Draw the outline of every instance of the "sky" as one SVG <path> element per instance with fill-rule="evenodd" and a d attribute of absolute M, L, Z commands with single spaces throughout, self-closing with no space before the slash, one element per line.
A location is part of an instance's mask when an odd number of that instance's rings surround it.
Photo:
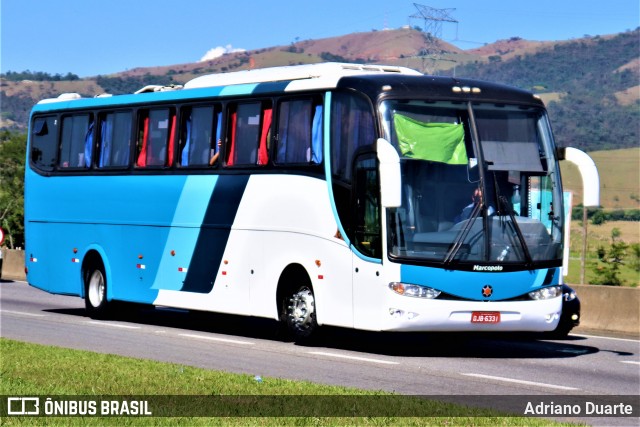
<path fill-rule="evenodd" d="M 84 0 L 0 0 L 0 68 L 1 72 L 25 70 L 64 74 L 69 72 L 85 77 L 108 74 L 135 68 L 196 62 L 205 57 L 239 49 L 250 50 L 290 44 L 299 40 L 327 38 L 357 32 L 398 28 L 407 25 L 425 28 L 424 20 L 409 17 L 419 12 L 411 0 L 320 0 L 313 2 L 294 0 L 107 0 L 99 2 Z M 442 23 L 442 39 L 465 50 L 503 39 L 518 37 L 529 40 L 566 40 L 590 36 L 612 34 L 634 29 L 640 26 L 640 2 L 635 0 L 423 0 L 416 3 L 438 9 L 448 9 L 444 12 L 459 23 Z"/>

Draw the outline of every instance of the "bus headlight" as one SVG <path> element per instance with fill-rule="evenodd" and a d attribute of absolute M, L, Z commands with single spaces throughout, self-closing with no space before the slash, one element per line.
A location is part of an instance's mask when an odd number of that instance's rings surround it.
<path fill-rule="evenodd" d="M 393 282 L 389 284 L 389 288 L 396 293 L 400 295 L 412 297 L 431 299 L 437 298 L 442 292 L 429 287 L 412 284 L 408 284 L 399 282 Z"/>
<path fill-rule="evenodd" d="M 549 287 L 546 287 L 529 293 L 530 298 L 534 300 L 545 300 L 554 298 L 558 297 L 562 295 L 562 286 L 553 286 Z"/>

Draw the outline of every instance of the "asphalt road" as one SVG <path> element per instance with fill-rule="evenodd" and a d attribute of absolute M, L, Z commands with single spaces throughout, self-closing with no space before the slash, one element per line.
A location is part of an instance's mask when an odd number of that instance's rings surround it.
<path fill-rule="evenodd" d="M 137 307 L 112 320 L 95 321 L 84 314 L 84 301 L 79 298 L 51 295 L 20 282 L 0 282 L 0 333 L 2 337 L 36 343 L 177 363 L 210 369 L 268 377 L 277 377 L 415 395 L 449 396 L 451 400 L 497 407 L 504 396 L 521 396 L 534 404 L 556 402 L 567 396 L 583 396 L 587 400 L 607 396 L 615 401 L 616 396 L 640 396 L 640 343 L 637 339 L 575 334 L 563 340 L 547 340 L 537 335 L 500 334 L 490 335 L 452 334 L 385 334 L 326 328 L 314 344 L 301 346 L 280 339 L 274 322 L 261 319 Z M 583 415 L 577 418 L 553 418 L 599 425 L 640 425 L 639 418 L 602 418 Z"/>

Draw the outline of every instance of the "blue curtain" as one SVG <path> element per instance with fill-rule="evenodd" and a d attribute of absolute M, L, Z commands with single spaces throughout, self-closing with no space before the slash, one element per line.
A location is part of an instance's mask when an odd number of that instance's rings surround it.
<path fill-rule="evenodd" d="M 101 150 L 100 154 L 99 167 L 109 166 L 111 162 L 111 157 L 113 137 L 113 121 L 114 115 L 110 114 L 111 115 L 107 115 L 102 125 L 101 132 Z"/>
<path fill-rule="evenodd" d="M 91 166 L 91 160 L 93 144 L 93 134 L 94 122 L 92 121 L 89 125 L 87 132 L 85 135 L 84 160 L 86 168 Z"/>
<path fill-rule="evenodd" d="M 189 166 L 189 154 L 191 142 L 191 117 L 190 115 L 186 122 L 186 142 L 183 148 L 181 156 L 181 166 Z"/>
<path fill-rule="evenodd" d="M 322 105 L 316 105 L 313 119 L 312 132 L 312 157 L 311 161 L 316 164 L 322 163 L 323 155 L 322 145 L 323 137 L 323 132 L 322 113 L 323 109 Z"/>

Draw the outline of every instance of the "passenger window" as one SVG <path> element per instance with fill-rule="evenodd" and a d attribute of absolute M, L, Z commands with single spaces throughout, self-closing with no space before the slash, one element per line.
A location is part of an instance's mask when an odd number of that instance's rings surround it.
<path fill-rule="evenodd" d="M 230 117 L 229 131 L 227 136 L 228 142 L 228 146 L 226 162 L 226 166 L 247 165 L 266 165 L 269 159 L 268 155 L 272 114 L 272 109 L 270 103 L 266 102 L 255 102 L 253 103 L 247 103 L 231 106 L 229 115 Z"/>
<path fill-rule="evenodd" d="M 166 108 L 164 109 L 156 109 L 142 112 L 139 117 L 137 152 L 137 158 L 136 165 L 139 167 L 154 167 L 171 166 L 173 162 L 174 143 L 175 139 L 174 131 L 176 118 L 171 109 Z"/>
<path fill-rule="evenodd" d="M 131 149 L 132 131 L 132 113 L 129 111 L 108 113 L 103 116 L 100 122 L 100 129 L 99 134 L 100 140 L 99 157 L 98 166 L 101 168 L 118 167 L 125 167 L 129 165 L 129 161 Z"/>
<path fill-rule="evenodd" d="M 83 114 L 64 117 L 62 123 L 62 132 L 60 145 L 59 168 L 87 168 L 91 166 L 91 161 L 93 145 L 93 117 L 89 114 Z"/>
<path fill-rule="evenodd" d="M 44 171 L 52 171 L 56 163 L 57 153 L 57 145 L 58 119 L 53 116 L 35 118 L 32 126 L 30 160 L 37 169 Z"/>
<path fill-rule="evenodd" d="M 185 108 L 182 112 L 182 132 L 180 140 L 180 165 L 184 167 L 191 166 L 200 166 L 215 165 L 218 159 L 221 140 L 221 126 L 222 122 L 221 118 L 222 114 L 219 106 L 203 106 L 201 107 Z"/>
<path fill-rule="evenodd" d="M 322 141 L 323 137 L 322 106 L 318 100 L 306 99 L 282 101 L 279 107 L 278 133 L 276 157 L 276 164 L 320 164 L 322 160 Z"/>

